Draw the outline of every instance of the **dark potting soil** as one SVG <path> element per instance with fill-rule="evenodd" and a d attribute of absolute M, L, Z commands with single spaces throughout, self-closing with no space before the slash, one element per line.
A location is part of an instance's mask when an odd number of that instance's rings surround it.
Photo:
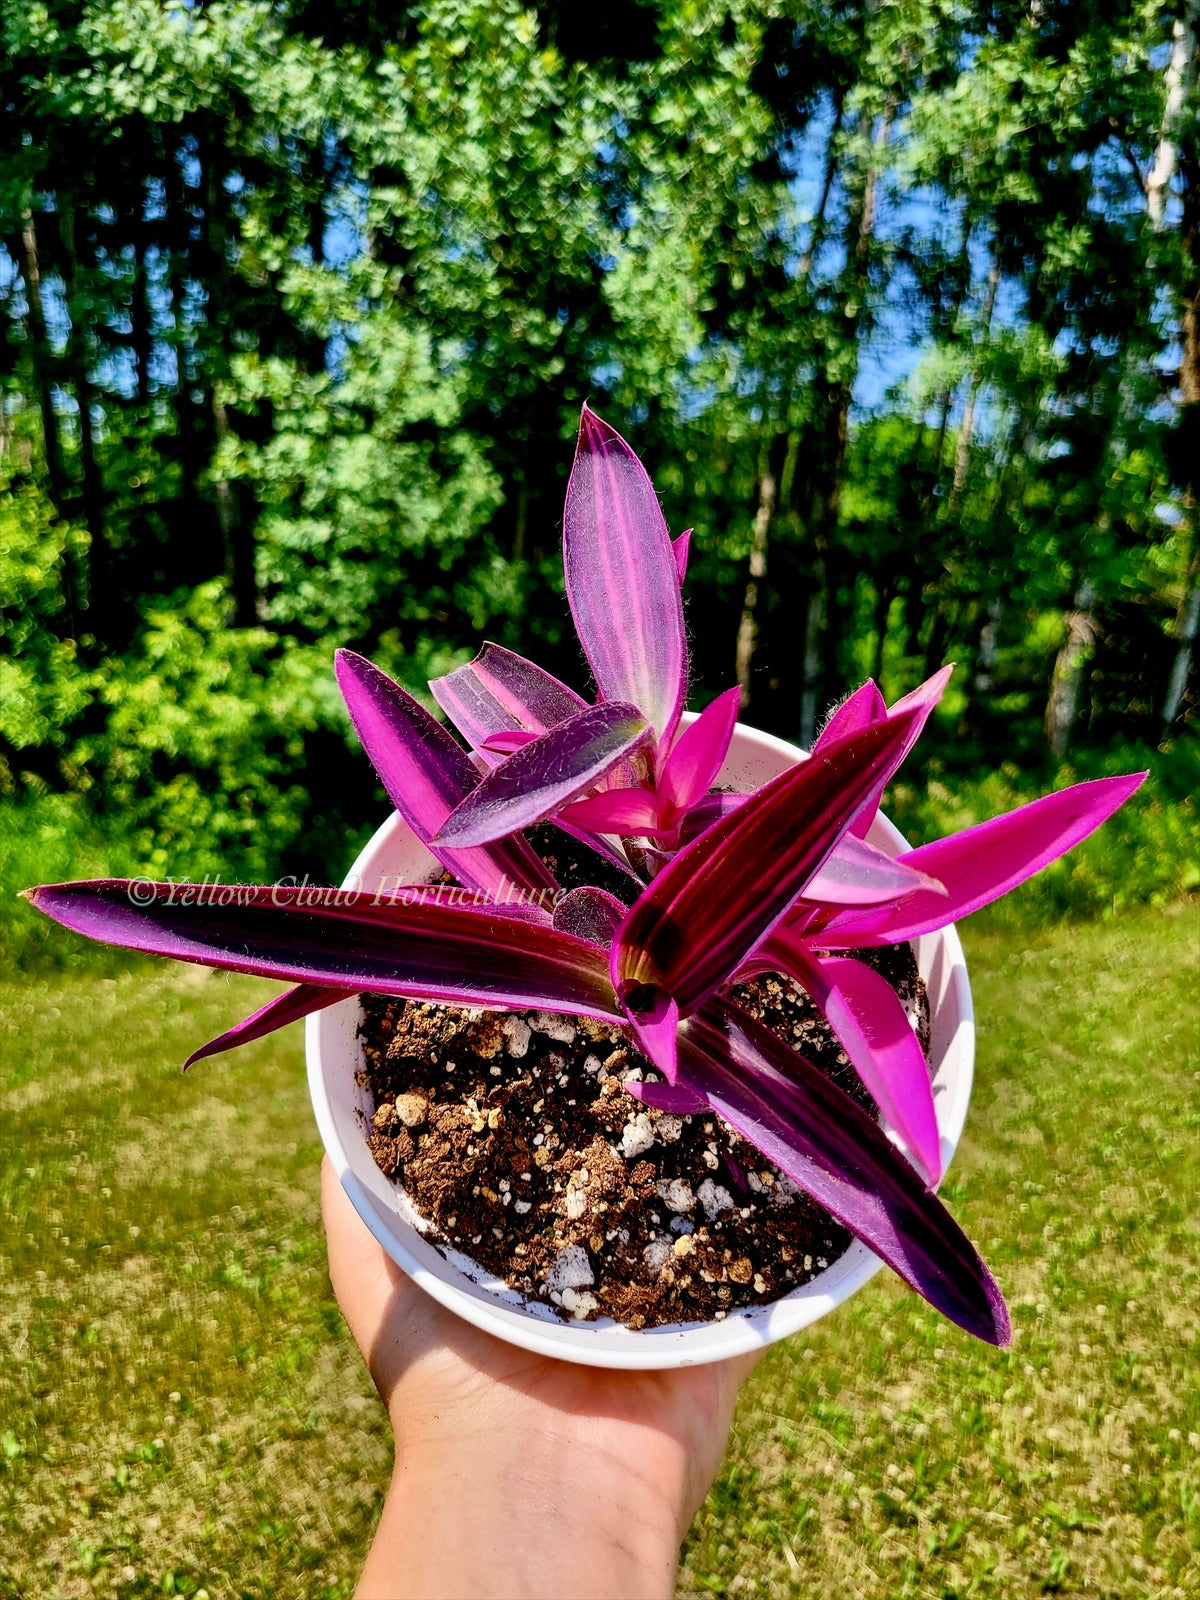
<path fill-rule="evenodd" d="M 492 1012 L 363 995 L 363 1082 L 376 1108 L 367 1135 L 375 1160 L 408 1194 L 435 1245 L 453 1246 L 523 1294 L 577 1320 L 608 1316 L 632 1328 L 721 1319 L 733 1309 L 771 1302 L 820 1273 L 847 1249 L 851 1236 L 751 1145 L 712 1114 L 678 1117 L 643 1106 L 623 1090 L 626 1079 L 654 1076 L 650 1063 L 613 1025 L 543 1012 Z M 874 1115 L 876 1109 L 819 1012 L 800 987 L 784 977 L 763 976 L 733 991 L 736 999 Z M 860 953 L 894 985 L 928 1054 L 928 1004 L 909 946 Z M 576 878 L 571 847 L 558 834 L 537 843 L 565 888 Z M 588 881 L 596 882 L 595 862 L 589 854 Z"/>

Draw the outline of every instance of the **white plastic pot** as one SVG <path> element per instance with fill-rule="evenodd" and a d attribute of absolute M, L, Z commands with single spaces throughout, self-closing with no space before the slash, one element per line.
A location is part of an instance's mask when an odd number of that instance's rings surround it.
<path fill-rule="evenodd" d="M 595 1366 L 629 1369 L 654 1369 L 715 1361 L 770 1344 L 816 1321 L 847 1299 L 879 1269 L 881 1261 L 859 1241 L 816 1278 L 769 1305 L 729 1313 L 722 1321 L 630 1330 L 609 1320 L 563 1322 L 545 1305 L 528 1301 L 459 1252 L 434 1243 L 402 1189 L 379 1170 L 368 1148 L 365 1134 L 373 1106 L 354 1078 L 363 1061 L 359 1029 L 361 1006 L 356 996 L 308 1017 L 306 1039 L 310 1094 L 323 1144 L 356 1210 L 383 1248 L 426 1292 L 470 1322 L 511 1343 L 543 1355 Z M 916 940 L 917 965 L 927 988 L 931 1012 L 933 1088 L 944 1161 L 948 1164 L 962 1132 L 972 1085 L 974 1052 L 973 1008 L 961 945 L 952 927 Z M 438 865 L 395 813 L 374 835 L 352 867 L 345 886 L 376 890 L 382 875 L 397 874 L 392 882 L 423 882 Z M 718 783 L 750 791 L 800 759 L 800 751 L 776 738 L 739 725 Z M 905 847 L 898 830 L 880 817 L 871 832 L 870 841 L 894 852 Z"/>

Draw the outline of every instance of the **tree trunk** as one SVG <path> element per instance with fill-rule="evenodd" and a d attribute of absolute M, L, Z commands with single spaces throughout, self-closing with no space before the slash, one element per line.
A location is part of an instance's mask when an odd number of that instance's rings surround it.
<path fill-rule="evenodd" d="M 776 480 L 765 460 L 759 478 L 759 495 L 749 559 L 749 576 L 745 589 L 736 647 L 736 676 L 740 691 L 740 708 L 744 711 L 751 702 L 750 671 L 758 634 L 757 610 L 760 584 L 766 576 L 769 528 L 776 501 Z"/>
<path fill-rule="evenodd" d="M 41 272 L 35 221 L 32 210 L 27 207 L 22 216 L 20 257 L 29 311 L 32 362 L 43 426 L 43 442 L 50 497 L 61 515 L 68 493 L 58 419 L 54 406 L 52 370 L 53 358 L 47 330 L 41 286 Z"/>
<path fill-rule="evenodd" d="M 140 406 L 147 407 L 150 399 L 151 364 L 153 349 L 149 279 L 147 261 L 147 240 L 145 226 L 139 222 L 135 242 L 135 267 L 132 288 L 131 320 L 132 326 L 132 344 L 136 366 L 137 396 Z"/>
<path fill-rule="evenodd" d="M 216 476 L 215 483 L 217 516 L 224 550 L 225 572 L 230 598 L 228 625 L 232 627 L 251 627 L 259 621 L 258 614 L 254 544 L 241 516 L 236 484 L 223 476 Z M 217 450 L 221 450 L 230 435 L 228 411 L 215 384 L 210 398 Z"/>
<path fill-rule="evenodd" d="M 77 208 L 60 199 L 60 231 L 67 267 L 67 286 L 71 316 L 65 364 L 75 391 L 79 421 L 83 513 L 91 540 L 91 578 L 89 602 L 94 610 L 105 612 L 111 599 L 108 551 L 104 533 L 105 498 L 101 473 L 97 457 L 92 408 L 94 397 L 88 362 L 88 328 L 84 326 L 80 307 L 87 304 L 89 287 L 84 275 L 92 262 L 81 263 L 81 244 Z"/>
<path fill-rule="evenodd" d="M 1163 738 L 1168 736 L 1183 703 L 1190 673 L 1195 641 L 1200 628 L 1200 562 L 1193 561 L 1185 596 L 1177 622 L 1176 635 L 1178 642 L 1162 714 Z"/>
<path fill-rule="evenodd" d="M 877 579 L 877 594 L 874 619 L 875 640 L 871 675 L 877 684 L 881 683 L 891 606 L 895 593 L 895 585 L 893 577 L 889 574 Z"/>
<path fill-rule="evenodd" d="M 1184 463 L 1182 489 L 1183 532 L 1191 553 L 1174 629 L 1177 646 L 1162 711 L 1163 738 L 1169 734 L 1183 704 L 1192 665 L 1200 611 L 1200 540 L 1196 524 L 1200 487 L 1197 482 L 1197 457 L 1200 452 L 1200 171 L 1195 137 L 1184 142 L 1182 161 L 1183 184 L 1181 234 L 1184 268 L 1180 294 L 1181 352 L 1179 375 L 1178 459 Z M 1167 70 L 1167 91 L 1162 136 L 1154 168 L 1147 183 L 1147 206 L 1152 223 L 1161 228 L 1165 217 L 1166 194 L 1178 155 L 1173 136 L 1189 98 L 1194 109 L 1197 93 L 1196 31 L 1200 0 L 1190 0 L 1183 20 L 1176 21 L 1170 61 Z M 1164 169 L 1156 186 L 1155 174 Z"/>
<path fill-rule="evenodd" d="M 221 395 L 221 385 L 230 373 L 231 326 L 234 312 L 232 284 L 224 210 L 224 192 L 219 165 L 212 147 L 202 147 L 204 161 L 205 235 L 211 267 L 209 321 L 213 337 L 209 403 L 213 422 L 216 449 L 219 453 L 232 434 L 228 407 Z M 259 621 L 253 532 L 242 505 L 238 485 L 222 475 L 214 474 L 217 517 L 224 553 L 224 570 L 229 589 L 228 624 L 233 627 L 252 627 Z"/>
<path fill-rule="evenodd" d="M 935 441 L 927 486 L 921 502 L 922 516 L 928 521 L 932 519 L 945 456 L 945 446 L 953 400 L 953 390 L 948 388 L 940 392 L 939 408 L 939 423 L 935 435 Z"/>
<path fill-rule="evenodd" d="M 525 560 L 528 525 L 529 502 L 530 496 L 528 482 L 524 472 L 520 471 L 517 481 L 517 493 L 514 529 L 512 545 L 512 561 L 520 562 Z"/>
<path fill-rule="evenodd" d="M 749 703 L 751 659 L 761 643 L 763 656 L 771 659 L 774 668 L 766 685 L 760 687 L 759 723 L 790 738 L 794 735 L 796 695 L 804 696 L 804 669 L 795 651 L 793 623 L 785 604 L 777 604 L 770 619 L 762 617 L 758 609 L 760 580 L 766 571 L 770 523 L 776 508 L 781 516 L 810 529 L 820 564 L 824 567 L 826 505 L 819 499 L 820 488 L 811 488 L 806 515 L 799 515 L 795 504 L 801 434 L 790 432 L 778 485 L 771 481 L 772 506 L 763 521 L 762 474 L 755 537 L 757 541 L 761 524 L 763 543 L 757 554 L 754 550 L 737 636 L 736 661 L 743 708 Z M 844 120 L 843 93 L 837 90 L 834 100 L 834 116 L 827 141 L 823 180 L 806 247 L 798 263 L 796 281 L 803 297 L 816 259 L 829 233 L 829 207 L 837 177 L 840 152 L 837 144 Z M 798 378 L 795 372 L 786 374 L 784 388 L 789 397 L 782 411 L 786 422 L 790 411 L 790 393 Z M 796 562 L 785 559 L 781 566 L 790 570 Z M 778 443 L 774 439 L 768 447 L 768 459 Z M 822 427 L 822 418 L 816 418 L 815 429 Z M 809 689 L 816 695 L 815 678 Z M 781 574 L 777 567 L 776 589 Z"/>
<path fill-rule="evenodd" d="M 1200 0 L 1188 0 L 1183 16 L 1177 18 L 1174 25 L 1171 51 L 1165 73 L 1165 97 L 1163 121 L 1155 158 L 1145 183 L 1147 211 L 1150 222 L 1155 229 L 1162 229 L 1166 219 L 1166 207 L 1178 157 L 1178 138 L 1187 97 L 1187 81 L 1195 61 L 1197 20 L 1200 16 Z"/>
<path fill-rule="evenodd" d="M 821 636 L 823 605 L 821 587 L 816 584 L 809 596 L 806 610 L 802 692 L 800 709 L 799 742 L 802 748 L 810 750 L 816 738 L 816 722 L 822 663 Z"/>
<path fill-rule="evenodd" d="M 977 360 L 973 365 L 969 380 L 967 400 L 956 446 L 954 475 L 947 507 L 950 514 L 957 511 L 967 479 L 978 397 L 982 381 L 980 364 Z M 982 308 L 981 347 L 986 345 L 989 338 L 1000 274 L 999 255 L 999 240 L 994 245 L 992 262 L 989 270 Z"/>
<path fill-rule="evenodd" d="M 839 297 L 855 355 L 826 389 L 823 455 L 824 465 L 812 505 L 818 548 L 829 576 L 826 598 L 827 635 L 839 636 L 833 615 L 838 599 L 832 588 L 834 559 L 848 438 L 853 385 L 858 369 L 858 340 L 867 288 L 870 249 L 875 227 L 880 161 L 879 156 L 890 140 L 894 107 L 889 104 L 876 130 L 858 207 L 851 212 L 847 230 L 847 266 Z"/>
<path fill-rule="evenodd" d="M 1087 665 L 1096 638 L 1096 622 L 1090 611 L 1096 600 L 1096 592 L 1089 579 L 1084 579 L 1076 591 L 1073 610 L 1065 616 L 1066 636 L 1055 662 L 1045 715 L 1045 731 L 1051 753 L 1058 760 L 1064 759 L 1069 749 L 1079 712 Z"/>
<path fill-rule="evenodd" d="M 829 202 L 837 171 L 838 154 L 837 139 L 841 129 L 843 116 L 843 96 L 839 93 L 835 102 L 835 114 L 828 138 L 825 171 L 818 208 L 813 218 L 809 240 L 798 265 L 798 278 L 803 283 L 807 282 L 815 258 L 825 238 Z"/>
<path fill-rule="evenodd" d="M 972 699 L 982 701 L 991 693 L 992 678 L 998 651 L 999 630 L 1003 614 L 1003 606 L 999 597 L 991 597 L 986 603 L 984 610 L 984 621 L 979 631 L 974 670 L 972 677 Z M 927 676 L 935 670 L 927 665 Z"/>

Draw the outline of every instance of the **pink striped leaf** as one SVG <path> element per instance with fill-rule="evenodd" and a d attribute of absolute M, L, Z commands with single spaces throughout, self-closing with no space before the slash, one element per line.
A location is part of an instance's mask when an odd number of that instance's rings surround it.
<path fill-rule="evenodd" d="M 486 643 L 472 662 L 430 682 L 430 690 L 448 717 L 475 749 L 492 753 L 490 742 L 495 736 L 513 732 L 540 734 L 584 708 L 586 702 L 572 690 L 531 661 L 494 643 Z"/>
<path fill-rule="evenodd" d="M 1005 1303 L 992 1276 L 953 1218 L 870 1116 L 823 1075 L 758 1022 L 727 1001 L 713 1000 L 679 1029 L 680 1084 L 704 1096 L 711 1108 L 774 1162 L 802 1189 L 830 1212 L 943 1315 L 978 1338 L 1002 1347 L 1011 1341 L 1011 1326 Z"/>
<path fill-rule="evenodd" d="M 555 820 L 597 832 L 642 836 L 667 830 L 659 829 L 659 808 L 655 795 L 645 788 L 613 788 L 571 803 L 557 813 Z"/>
<path fill-rule="evenodd" d="M 577 631 L 603 700 L 637 705 L 661 743 L 671 740 L 686 694 L 687 660 L 677 562 L 653 486 L 642 464 L 619 434 L 584 405 L 577 448 L 566 497 L 563 540 L 566 587 Z"/>
<path fill-rule="evenodd" d="M 858 731 L 886 718 L 887 708 L 882 694 L 873 680 L 869 679 L 831 712 L 813 747 L 813 754 L 817 753 L 834 741 L 852 732 Z"/>
<path fill-rule="evenodd" d="M 805 889 L 800 901 L 804 906 L 857 907 L 894 903 L 922 889 L 945 898 L 946 890 L 937 880 L 848 833 Z"/>
<path fill-rule="evenodd" d="M 357 989 L 333 989 L 310 984 L 301 984 L 279 996 L 192 1054 L 184 1064 L 184 1071 L 200 1060 L 269 1034 L 310 1013 L 335 1003 Z M 519 890 L 520 896 L 533 896 L 529 903 L 495 903 L 486 897 L 481 900 L 482 891 L 455 890 L 454 886 L 437 885 L 424 887 L 400 886 L 390 887 L 381 883 L 380 894 L 400 903 L 413 903 L 414 893 L 421 902 L 485 906 L 497 915 L 547 923 L 551 922 L 551 915 L 540 902 L 549 890 Z"/>
<path fill-rule="evenodd" d="M 607 702 L 581 710 L 518 750 L 482 779 L 443 823 L 433 843 L 459 849 L 484 845 L 542 820 L 597 783 L 608 771 L 652 739 L 651 731 L 637 706 L 619 702 Z"/>
<path fill-rule="evenodd" d="M 672 1086 L 676 1083 L 678 1068 L 677 1052 L 680 1010 L 675 998 L 661 988 L 642 991 L 635 985 L 626 984 L 621 991 L 621 1000 L 627 1020 L 643 1052 Z"/>
<path fill-rule="evenodd" d="M 693 805 L 704 797 L 716 779 L 725 760 L 737 721 L 740 693 L 736 687 L 718 696 L 676 739 L 660 769 L 657 792 L 669 818 Z"/>
<path fill-rule="evenodd" d="M 527 842 L 519 837 L 488 842 L 484 848 L 444 848 L 431 842 L 448 817 L 480 785 L 480 776 L 466 752 L 437 720 L 396 682 L 364 658 L 349 650 L 339 650 L 334 658 L 338 681 L 357 733 L 393 805 L 416 836 L 461 883 L 497 896 L 509 886 L 553 889 L 556 881 Z"/>
<path fill-rule="evenodd" d="M 895 990 L 881 975 L 854 958 L 820 958 L 813 955 L 802 936 L 791 937 L 788 927 L 780 927 L 763 942 L 748 965 L 752 970 L 785 972 L 798 980 L 818 1005 L 887 1123 L 901 1136 L 928 1182 L 936 1186 L 942 1175 L 941 1145 L 926 1059 Z"/>
<path fill-rule="evenodd" d="M 122 947 L 229 970 L 328 988 L 364 990 L 454 1004 L 543 1009 L 622 1021 L 608 977 L 606 955 L 592 944 L 538 921 L 445 903 L 420 886 L 403 890 L 403 899 L 352 897 L 346 890 L 226 885 L 233 897 L 226 905 L 187 899 L 188 886 L 132 880 L 99 880 L 41 887 L 25 892 L 35 907 L 77 933 Z"/>
<path fill-rule="evenodd" d="M 679 823 L 680 846 L 691 842 L 715 823 L 739 808 L 749 796 L 745 793 L 731 792 L 709 793 L 692 805 Z"/>
<path fill-rule="evenodd" d="M 627 1080 L 624 1084 L 625 1092 L 645 1105 L 675 1115 L 688 1115 L 701 1114 L 712 1110 L 709 1102 L 701 1093 L 679 1080 L 673 1085 L 663 1081 L 649 1080 L 645 1081 Z"/>
<path fill-rule="evenodd" d="M 352 989 L 326 987 L 310 984 L 302 984 L 289 989 L 271 1000 L 237 1024 L 194 1051 L 182 1065 L 185 1071 L 198 1061 L 266 1036 L 315 1011 L 337 1003 L 356 991 Z"/>
<path fill-rule="evenodd" d="M 537 738 L 537 734 L 529 731 L 513 729 L 495 734 L 486 739 L 480 747 L 482 751 L 504 757 Z"/>
<path fill-rule="evenodd" d="M 820 923 L 812 938 L 826 948 L 867 947 L 909 940 L 958 920 L 1008 892 L 1086 838 L 1134 793 L 1147 776 L 1146 772 L 1080 783 L 901 856 L 900 863 L 937 878 L 944 887 L 944 893 L 922 890 L 895 905 L 882 905 L 874 909 L 842 912 Z"/>
<path fill-rule="evenodd" d="M 685 582 L 690 551 L 690 545 L 693 529 L 687 529 L 672 541 L 671 548 L 675 563 L 679 584 L 681 588 Z"/>
<path fill-rule="evenodd" d="M 939 702 L 953 673 L 953 664 L 948 664 L 919 686 L 894 704 L 887 712 L 889 720 L 898 716 L 910 718 L 908 738 L 897 751 L 889 768 L 880 775 L 873 799 L 860 813 L 851 830 L 859 838 L 865 837 L 874 819 L 888 783 L 913 748 L 933 710 Z M 854 716 L 864 715 L 867 707 L 863 704 Z"/>

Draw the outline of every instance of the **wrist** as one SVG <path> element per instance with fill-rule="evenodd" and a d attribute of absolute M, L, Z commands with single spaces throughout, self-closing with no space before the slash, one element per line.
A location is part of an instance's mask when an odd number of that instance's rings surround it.
<path fill-rule="evenodd" d="M 476 1408 L 464 1404 L 429 1414 L 417 1406 L 406 1416 L 397 1416 L 396 1462 L 381 1524 L 363 1580 L 362 1596 L 446 1594 L 552 1596 L 573 1592 L 596 1596 L 671 1596 L 679 1544 L 686 1529 L 687 1464 L 680 1444 L 649 1425 L 623 1418 L 552 1411 L 526 1395 L 501 1394 L 499 1407 L 490 1395 Z"/>

